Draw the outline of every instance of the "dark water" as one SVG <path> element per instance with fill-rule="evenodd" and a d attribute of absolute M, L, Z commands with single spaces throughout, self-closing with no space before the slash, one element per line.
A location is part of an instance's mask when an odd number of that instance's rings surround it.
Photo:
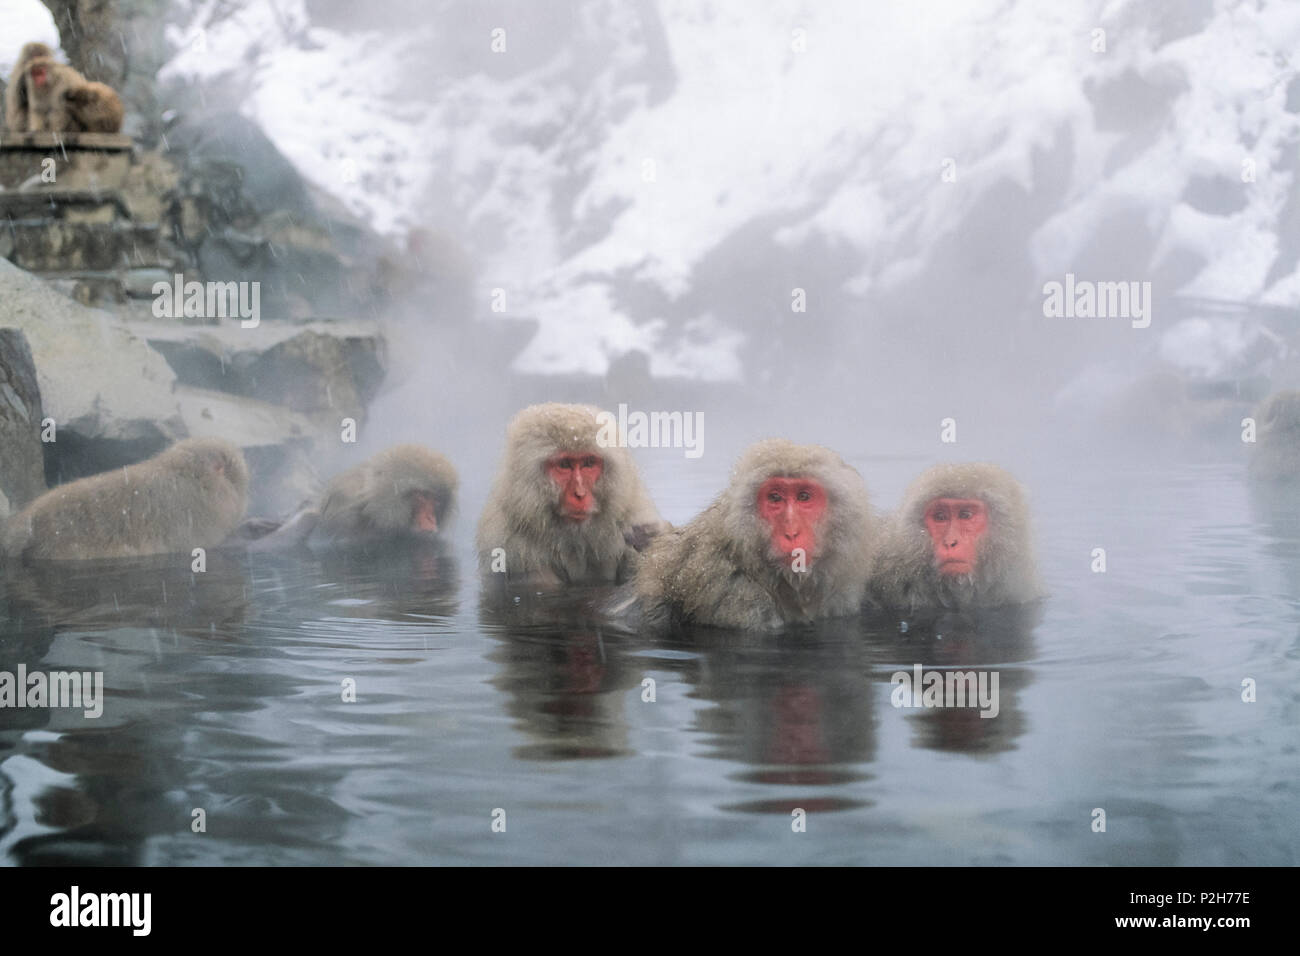
<path fill-rule="evenodd" d="M 1151 469 L 1045 467 L 1021 474 L 1033 491 L 1048 598 L 1040 608 L 900 623 L 873 616 L 771 638 L 696 632 L 653 641 L 591 624 L 582 600 L 523 602 L 500 613 L 481 610 L 471 553 L 472 507 L 447 550 L 308 559 L 212 556 L 205 575 L 168 561 L 11 576 L 5 583 L 0 668 L 103 670 L 107 700 L 97 721 L 68 710 L 0 710 L 0 844 L 5 862 L 149 864 L 715 863 L 760 864 L 1296 864 L 1299 853 L 1300 526 L 1295 495 L 1253 495 L 1237 465 Z M 890 675 L 918 664 L 997 671 L 1000 713 L 986 720 L 974 709 L 894 709 Z M 715 492 L 726 469 L 667 488 L 650 475 L 669 519 L 683 521 Z M 854 460 L 888 505 L 922 462 Z M 1107 549 L 1107 573 L 1090 571 L 1095 547 Z M 1257 681 L 1257 703 L 1241 702 L 1242 679 Z M 1092 810 L 1106 810 L 1106 833 L 1092 833 Z M 206 812 L 206 833 L 191 832 L 194 808 Z M 806 832 L 792 832 L 794 809 L 806 811 Z M 356 681 L 356 702 L 342 701 L 344 680 Z M 491 830 L 496 809 L 504 810 L 505 833 Z"/>

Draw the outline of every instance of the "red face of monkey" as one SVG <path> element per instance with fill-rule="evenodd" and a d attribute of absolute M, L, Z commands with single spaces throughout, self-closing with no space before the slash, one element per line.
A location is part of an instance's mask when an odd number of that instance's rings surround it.
<path fill-rule="evenodd" d="M 791 556 L 796 549 L 802 549 L 809 562 L 816 555 L 817 539 L 821 520 L 827 508 L 827 495 L 821 484 L 810 478 L 772 477 L 763 482 L 758 489 L 756 506 L 759 515 L 769 526 L 772 552 L 784 558 Z"/>
<path fill-rule="evenodd" d="M 409 499 L 411 506 L 411 519 L 410 530 L 417 533 L 437 533 L 438 529 L 437 514 L 437 499 L 432 493 L 417 491 L 409 495 Z"/>
<path fill-rule="evenodd" d="M 979 499 L 937 498 L 930 502 L 925 511 L 925 525 L 933 543 L 936 567 L 941 575 L 950 576 L 970 574 L 975 570 L 979 542 L 987 529 L 989 520 L 987 506 Z"/>
<path fill-rule="evenodd" d="M 557 513 L 564 519 L 577 523 L 585 522 L 600 509 L 594 493 L 594 486 L 603 473 L 604 462 L 600 455 L 592 453 L 559 453 L 548 459 L 545 464 L 546 472 L 554 484 L 558 496 Z"/>
<path fill-rule="evenodd" d="M 42 65 L 33 65 L 30 70 L 30 76 L 33 82 L 38 88 L 42 88 L 46 85 L 47 79 L 47 74 L 46 67 Z"/>

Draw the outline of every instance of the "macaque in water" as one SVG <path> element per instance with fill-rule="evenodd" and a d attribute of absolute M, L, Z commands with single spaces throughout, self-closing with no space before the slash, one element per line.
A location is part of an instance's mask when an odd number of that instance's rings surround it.
<path fill-rule="evenodd" d="M 1250 464 L 1250 473 L 1253 478 L 1263 481 L 1300 481 L 1300 391 L 1283 391 L 1274 394 L 1264 401 L 1254 413 L 1257 431 L 1256 442 Z"/>
<path fill-rule="evenodd" d="M 118 94 L 106 84 L 88 81 L 72 67 L 57 62 L 45 44 L 33 43 L 24 47 L 6 90 L 6 127 L 15 132 L 90 132 L 113 133 L 120 131 L 124 115 L 124 109 Z"/>
<path fill-rule="evenodd" d="M 507 428 L 505 457 L 478 525 L 477 544 L 481 572 L 540 585 L 622 583 L 630 578 L 649 539 L 665 527 L 620 436 L 610 434 L 615 424 L 597 421 L 598 410 L 590 406 L 552 403 L 532 406 L 518 413 Z"/>
<path fill-rule="evenodd" d="M 862 605 L 873 556 L 875 523 L 865 485 L 858 472 L 825 447 L 772 439 L 750 446 L 736 465 L 729 488 L 690 523 L 658 538 L 648 551 L 636 583 L 636 595 L 647 622 L 656 627 L 670 622 L 742 629 L 767 629 L 856 613 Z"/>
<path fill-rule="evenodd" d="M 442 532 L 456 502 L 458 475 L 447 457 L 417 444 L 404 444 L 392 447 L 333 478 L 317 501 L 311 502 L 270 535 L 257 541 L 253 550 L 269 550 L 297 545 L 346 546 L 402 539 L 433 539 Z"/>
<path fill-rule="evenodd" d="M 872 596 L 893 609 L 947 608 L 962 609 L 1024 603 L 1042 596 L 1035 565 L 1025 497 L 1021 486 L 1004 470 L 992 464 L 940 464 L 924 472 L 909 488 L 884 537 L 872 583 Z"/>
<path fill-rule="evenodd" d="M 240 522 L 247 503 L 248 471 L 241 451 L 234 445 L 218 439 L 190 439 L 178 443 L 148 461 L 64 484 L 43 494 L 7 522 L 4 534 L 4 552 L 9 557 L 36 560 L 81 560 L 183 552 L 219 545 Z"/>

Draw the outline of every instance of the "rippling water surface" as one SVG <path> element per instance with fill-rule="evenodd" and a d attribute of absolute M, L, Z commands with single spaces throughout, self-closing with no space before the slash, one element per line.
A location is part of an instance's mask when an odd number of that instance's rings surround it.
<path fill-rule="evenodd" d="M 0 709 L 0 848 L 8 864 L 846 863 L 851 864 L 1295 864 L 1300 853 L 1297 728 L 1300 718 L 1300 528 L 1296 496 L 1253 491 L 1235 466 L 1041 471 L 1023 476 L 1033 492 L 1042 566 L 1052 595 L 1038 608 L 907 621 L 880 614 L 772 638 L 699 632 L 654 641 L 591 624 L 582 596 L 483 610 L 470 547 L 473 514 L 463 517 L 446 551 L 277 559 L 211 555 L 206 574 L 168 560 L 9 575 L 4 584 L 0 669 L 103 671 L 105 712 L 95 721 L 69 710 Z M 976 709 L 895 709 L 890 675 L 918 664 L 998 672 L 999 715 L 983 720 Z M 666 491 L 668 517 L 686 518 L 721 485 L 723 473 Z M 866 477 L 896 487 L 924 463 L 857 460 Z M 1243 678 L 1257 681 L 1257 703 L 1241 702 Z M 1090 570 L 1096 547 L 1106 548 L 1107 573 Z M 1090 828 L 1096 807 L 1106 810 L 1106 833 Z M 195 809 L 204 810 L 207 832 L 192 832 Z M 806 833 L 791 829 L 796 809 L 806 811 Z M 355 702 L 343 701 L 345 681 L 355 682 Z"/>

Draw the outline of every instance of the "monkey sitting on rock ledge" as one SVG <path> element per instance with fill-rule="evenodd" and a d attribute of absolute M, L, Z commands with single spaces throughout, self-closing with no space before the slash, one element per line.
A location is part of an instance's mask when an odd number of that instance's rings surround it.
<path fill-rule="evenodd" d="M 73 67 L 55 61 L 51 48 L 41 43 L 28 43 L 23 47 L 5 90 L 5 126 L 9 132 L 120 133 L 124 116 L 123 104 L 117 93 L 107 84 L 87 80 Z"/>

